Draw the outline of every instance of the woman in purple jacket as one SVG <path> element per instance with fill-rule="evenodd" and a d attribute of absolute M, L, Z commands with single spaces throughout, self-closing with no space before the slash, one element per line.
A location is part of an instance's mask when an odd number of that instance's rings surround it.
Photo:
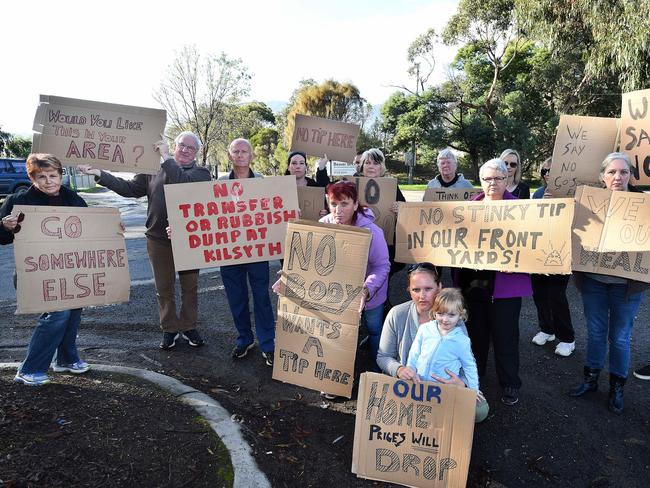
<path fill-rule="evenodd" d="M 528 274 L 466 269 L 461 269 L 457 277 L 468 307 L 469 318 L 466 324 L 472 344 L 473 352 L 477 362 L 479 378 L 485 373 L 490 341 L 492 339 L 497 374 L 502 391 L 501 401 L 508 406 L 518 403 L 518 391 L 521 386 L 519 375 L 519 318 L 523 296 L 532 296 L 531 280 Z M 508 171 L 503 160 L 496 158 L 482 164 L 479 173 L 483 192 L 474 199 L 487 202 L 516 198 L 506 190 Z"/>

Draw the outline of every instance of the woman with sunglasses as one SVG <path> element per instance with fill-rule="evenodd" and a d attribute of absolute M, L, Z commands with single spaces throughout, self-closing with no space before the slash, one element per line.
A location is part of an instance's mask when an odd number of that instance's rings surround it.
<path fill-rule="evenodd" d="M 504 161 L 507 167 L 508 173 L 507 191 L 517 198 L 522 199 L 530 199 L 530 187 L 522 181 L 522 174 L 521 159 L 519 153 L 513 149 L 505 149 L 498 158 Z"/>

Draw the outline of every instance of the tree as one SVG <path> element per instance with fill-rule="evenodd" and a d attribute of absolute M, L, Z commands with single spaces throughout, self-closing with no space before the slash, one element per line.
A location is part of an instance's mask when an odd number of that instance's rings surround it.
<path fill-rule="evenodd" d="M 166 78 L 154 94 L 155 98 L 167 111 L 173 131 L 191 130 L 198 135 L 203 145 L 199 159 L 202 164 L 208 164 L 210 155 L 216 154 L 217 146 L 225 147 L 227 142 L 228 123 L 237 117 L 230 108 L 249 93 L 251 76 L 240 59 L 231 59 L 224 53 L 218 56 L 208 54 L 202 55 L 195 46 L 185 46 L 177 56 L 168 69 Z"/>
<path fill-rule="evenodd" d="M 276 129 L 268 127 L 263 127 L 251 137 L 250 141 L 253 146 L 254 152 L 253 167 L 258 171 L 262 173 L 275 175 L 282 174 L 280 162 L 276 159 L 275 155 L 278 139 L 278 133 Z"/>
<path fill-rule="evenodd" d="M 16 158 L 25 158 L 30 154 L 32 145 L 31 139 L 19 136 L 16 136 L 10 133 L 2 131 L 0 127 L 0 156 Z"/>

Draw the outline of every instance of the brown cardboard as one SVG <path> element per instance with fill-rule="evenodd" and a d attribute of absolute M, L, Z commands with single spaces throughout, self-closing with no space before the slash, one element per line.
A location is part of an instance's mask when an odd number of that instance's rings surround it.
<path fill-rule="evenodd" d="M 368 207 L 372 210 L 374 217 L 374 223 L 382 229 L 388 245 L 392 245 L 394 241 L 396 218 L 396 214 L 391 210 L 392 204 L 396 201 L 397 191 L 397 179 L 388 177 L 375 178 L 359 177 L 344 177 L 343 180 L 353 181 L 356 183 L 359 197 L 359 202 L 363 205 Z"/>
<path fill-rule="evenodd" d="M 620 150 L 628 154 L 632 161 L 634 168 L 631 181 L 635 184 L 650 185 L 650 89 L 646 89 L 622 94 L 622 105 Z"/>
<path fill-rule="evenodd" d="M 562 115 L 558 126 L 553 153 L 551 170 L 548 179 L 548 188 L 553 197 L 572 197 L 577 187 L 582 184 L 589 185 L 598 185 L 599 178 L 600 164 L 608 154 L 615 150 L 618 133 L 618 127 L 619 119 L 611 118 L 566 115 Z"/>
<path fill-rule="evenodd" d="M 357 405 L 353 451 L 352 471 L 360 477 L 414 487 L 466 487 L 473 439 L 476 392 L 470 389 L 430 382 L 415 383 L 375 373 L 362 373 L 360 382 Z"/>
<path fill-rule="evenodd" d="M 610 251 L 628 251 L 637 252 L 650 251 L 650 194 L 622 191 L 610 191 L 610 200 L 599 247 L 599 252 Z"/>
<path fill-rule="evenodd" d="M 298 203 L 295 176 L 277 176 L 276 177 L 223 180 L 166 185 L 164 186 L 169 225 L 172 231 L 171 238 L 176 271 L 281 259 L 284 254 L 284 243 L 287 221 L 298 218 Z"/>
<path fill-rule="evenodd" d="M 329 159 L 347 162 L 352 162 L 356 154 L 356 145 L 360 129 L 358 125 L 318 117 L 296 114 L 291 146 L 291 151 L 302 151 L 311 156 L 322 157 L 326 154 Z"/>
<path fill-rule="evenodd" d="M 365 278 L 371 235 L 369 230 L 350 226 L 315 223 L 303 220 L 288 223 L 285 246 L 285 256 L 281 280 L 285 288 L 285 294 L 279 299 L 273 378 L 319 391 L 350 398 L 352 390 L 360 314 L 359 309 L 361 295 Z"/>
<path fill-rule="evenodd" d="M 557 274 L 569 274 L 571 270 L 571 226 L 574 204 L 572 199 L 540 200 L 506 200 L 496 201 L 403 203 L 399 210 L 396 234 L 396 261 L 407 263 L 428 261 L 440 266 L 532 273 Z"/>
<path fill-rule="evenodd" d="M 162 110 L 45 95 L 41 95 L 34 121 L 33 152 L 50 153 L 58 157 L 65 165 L 90 164 L 97 168 L 115 171 L 123 171 L 150 174 L 156 174 L 160 168 L 160 154 L 153 149 L 153 144 L 160 139 L 166 125 L 166 112 Z"/>
<path fill-rule="evenodd" d="M 320 211 L 326 208 L 325 205 L 325 187 L 316 187 L 298 186 L 297 189 L 299 207 L 301 212 L 299 217 L 304 220 L 311 220 L 317 222 L 320 218 Z"/>
<path fill-rule="evenodd" d="M 422 201 L 468 201 L 473 199 L 478 194 L 482 193 L 482 188 L 426 188 Z"/>
<path fill-rule="evenodd" d="M 15 205 L 12 214 L 25 213 L 20 231 L 15 234 L 14 251 L 17 275 L 17 313 L 22 314 L 47 312 L 129 301 L 130 283 L 128 262 L 119 211 L 113 208 L 89 208 Z"/>
<path fill-rule="evenodd" d="M 626 192 L 611 192 L 607 189 L 579 186 L 575 195 L 576 204 L 573 225 L 572 254 L 572 267 L 574 271 L 581 271 L 633 279 L 639 281 L 650 282 L 650 252 L 631 252 L 627 251 L 617 252 L 598 252 L 602 239 L 604 226 L 609 210 L 612 197 L 611 193 L 628 193 Z M 636 192 L 630 195 L 641 195 Z"/>

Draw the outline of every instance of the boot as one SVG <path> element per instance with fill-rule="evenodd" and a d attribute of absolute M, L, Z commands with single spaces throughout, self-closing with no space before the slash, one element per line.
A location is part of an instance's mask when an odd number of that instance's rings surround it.
<path fill-rule="evenodd" d="M 583 395 L 588 392 L 596 391 L 598 387 L 598 380 L 600 369 L 591 368 L 586 366 L 584 368 L 584 382 L 576 387 L 570 390 L 568 394 L 573 397 L 578 397 Z"/>
<path fill-rule="evenodd" d="M 608 403 L 608 407 L 611 412 L 618 414 L 622 413 L 624 407 L 623 392 L 626 378 L 615 375 L 610 373 L 610 389 Z"/>

